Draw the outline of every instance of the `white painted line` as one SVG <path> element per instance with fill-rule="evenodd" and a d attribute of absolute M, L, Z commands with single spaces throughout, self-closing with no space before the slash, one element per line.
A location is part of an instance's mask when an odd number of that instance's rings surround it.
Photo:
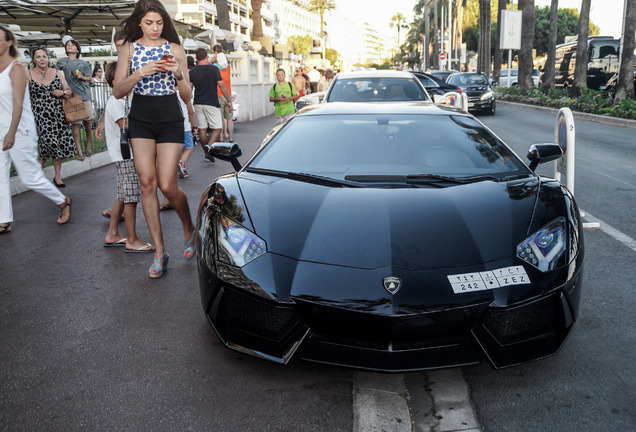
<path fill-rule="evenodd" d="M 404 383 L 404 375 L 400 374 L 393 375 L 362 372 L 354 372 L 353 381 L 353 432 L 379 431 L 390 432 L 412 432 L 412 427 L 406 390 Z"/>
<path fill-rule="evenodd" d="M 636 251 L 636 240 L 630 237 L 611 226 L 605 222 L 596 218 L 592 215 L 589 212 L 585 211 L 585 219 L 591 222 L 600 224 L 600 230 L 604 232 L 634 251 Z"/>

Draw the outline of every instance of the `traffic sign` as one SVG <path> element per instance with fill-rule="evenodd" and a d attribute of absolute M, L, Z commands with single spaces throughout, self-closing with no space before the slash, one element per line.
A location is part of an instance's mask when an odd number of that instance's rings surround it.
<path fill-rule="evenodd" d="M 446 60 L 447 55 L 446 54 L 445 52 L 440 52 L 439 55 L 439 60 L 442 61 Z"/>

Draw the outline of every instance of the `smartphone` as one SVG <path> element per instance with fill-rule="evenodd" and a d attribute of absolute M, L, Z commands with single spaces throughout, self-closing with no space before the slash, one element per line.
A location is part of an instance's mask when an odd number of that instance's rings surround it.
<path fill-rule="evenodd" d="M 171 54 L 164 54 L 161 58 L 161 60 L 165 61 L 170 60 L 171 60 L 175 57 Z"/>

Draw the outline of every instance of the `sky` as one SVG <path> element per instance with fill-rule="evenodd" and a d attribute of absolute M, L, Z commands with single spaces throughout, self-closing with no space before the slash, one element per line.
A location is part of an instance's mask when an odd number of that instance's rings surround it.
<path fill-rule="evenodd" d="M 395 34 L 396 30 L 390 28 L 391 18 L 400 11 L 407 19 L 408 24 L 413 21 L 413 8 L 416 2 L 415 0 L 336 0 L 338 11 L 349 17 L 354 16 L 362 17 L 368 22 L 376 25 L 381 34 Z M 591 0 L 590 18 L 593 23 L 600 27 L 601 35 L 620 37 L 622 26 L 622 15 L 624 0 Z M 559 0 L 559 7 L 580 9 L 581 0 Z M 535 6 L 550 6 L 551 0 L 535 0 Z"/>

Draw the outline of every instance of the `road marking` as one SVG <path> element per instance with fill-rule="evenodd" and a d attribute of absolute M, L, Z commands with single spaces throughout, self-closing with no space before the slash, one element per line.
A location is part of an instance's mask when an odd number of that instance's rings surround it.
<path fill-rule="evenodd" d="M 603 221 L 596 218 L 586 211 L 580 210 L 581 212 L 585 212 L 585 219 L 591 222 L 600 223 L 600 230 L 604 232 L 626 246 L 636 252 L 636 241 L 630 237 Z"/>
<path fill-rule="evenodd" d="M 597 171 L 595 171 L 595 173 L 606 177 L 611 179 L 617 182 L 622 183 L 632 188 L 636 187 L 635 186 L 629 183 L 614 177 L 607 174 L 603 172 Z"/>
<path fill-rule="evenodd" d="M 481 432 L 470 398 L 469 390 L 460 368 L 425 373 L 399 374 L 395 375 L 360 372 L 354 372 L 353 387 L 353 400 L 354 432 L 378 431 L 393 432 L 429 431 L 444 432 L 458 431 L 467 432 Z"/>

